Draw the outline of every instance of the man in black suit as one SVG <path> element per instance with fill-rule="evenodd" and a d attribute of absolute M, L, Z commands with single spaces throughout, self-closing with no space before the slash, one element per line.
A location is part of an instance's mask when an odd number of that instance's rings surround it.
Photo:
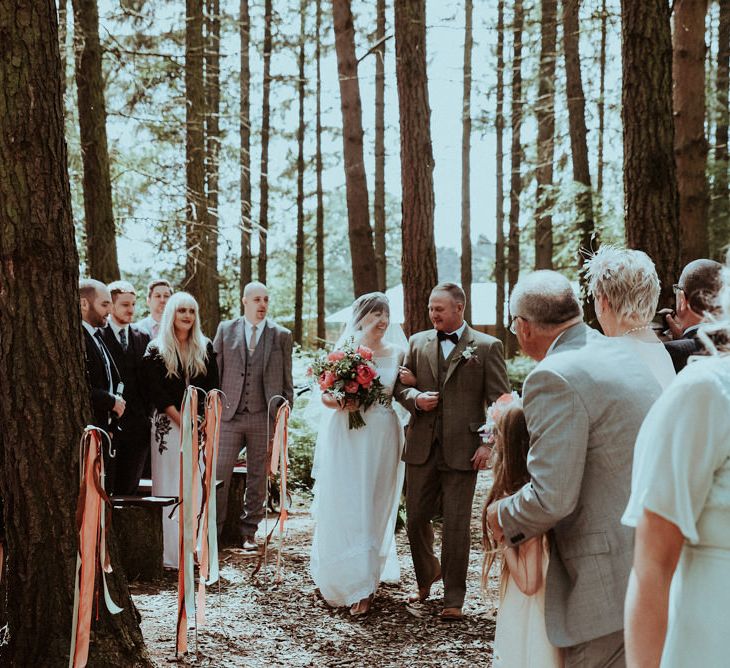
<path fill-rule="evenodd" d="M 136 295 L 134 287 L 126 281 L 116 281 L 108 285 L 112 301 L 111 314 L 103 333 L 103 338 L 119 371 L 124 387 L 126 409 L 119 423 L 119 431 L 115 438 L 117 456 L 114 494 L 129 495 L 136 493 L 150 450 L 150 404 L 145 392 L 145 385 L 143 377 L 143 358 L 150 336 L 131 325 L 135 313 Z"/>
<path fill-rule="evenodd" d="M 121 378 L 112 357 L 105 344 L 100 329 L 105 326 L 111 306 L 111 295 L 105 284 L 93 279 L 82 279 L 79 284 L 80 300 L 84 341 L 85 365 L 93 415 L 92 424 L 106 431 L 113 437 L 116 427 L 116 421 L 124 414 L 126 403 L 121 394 L 120 387 Z M 115 462 L 110 456 L 108 444 L 105 443 L 103 448 L 106 477 L 106 491 L 113 490 L 114 466 Z"/>
<path fill-rule="evenodd" d="M 698 335 L 699 326 L 717 309 L 717 299 L 722 281 L 721 277 L 722 265 L 715 261 L 707 259 L 699 259 L 691 262 L 683 269 L 678 283 L 673 286 L 676 303 L 676 315 L 667 315 L 666 319 L 674 340 L 666 342 L 665 346 L 671 357 L 676 371 L 680 371 L 686 366 L 689 356 L 703 353 L 703 347 Z"/>

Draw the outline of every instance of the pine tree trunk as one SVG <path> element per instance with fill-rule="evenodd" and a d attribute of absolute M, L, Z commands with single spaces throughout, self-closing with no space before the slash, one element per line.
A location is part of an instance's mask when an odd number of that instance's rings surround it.
<path fill-rule="evenodd" d="M 404 328 L 407 334 L 431 327 L 428 312 L 429 287 L 434 286 L 438 281 L 434 232 L 434 204 L 433 173 L 434 163 L 431 143 L 426 50 L 426 11 L 425 0 L 400 0 L 395 3 L 396 70 L 398 91 L 401 144 L 402 222 L 402 268 L 405 314 Z"/>
<path fill-rule="evenodd" d="M 271 77 L 270 73 L 272 45 L 272 0 L 265 0 L 264 9 L 264 15 L 265 27 L 263 49 L 263 79 L 260 175 L 260 211 L 258 224 L 259 231 L 258 280 L 266 284 L 267 270 L 268 200 L 268 193 L 269 189 L 268 176 L 270 121 L 270 97 Z"/>
<path fill-rule="evenodd" d="M 88 275 L 106 283 L 119 279 L 120 275 L 118 266 L 110 171 L 106 129 L 106 119 L 98 11 L 96 0 L 73 0 L 77 95 L 83 172 L 84 209 L 87 247 L 86 262 Z"/>
<path fill-rule="evenodd" d="M 471 321 L 472 250 L 471 246 L 470 201 L 470 161 L 471 139 L 471 101 L 472 53 L 473 43 L 472 24 L 473 4 L 472 0 L 465 0 L 465 26 L 463 72 L 462 131 L 461 217 L 461 284 L 466 296 L 466 302 L 464 316 L 467 322 Z"/>
<path fill-rule="evenodd" d="M 205 184 L 206 177 L 205 112 L 203 18 L 203 0 L 186 0 L 186 44 L 185 67 L 186 111 L 186 274 L 184 288 L 198 299 L 201 324 L 205 333 L 209 335 L 210 305 L 207 300 L 209 275 L 208 255 L 206 246 L 208 218 Z"/>
<path fill-rule="evenodd" d="M 542 0 L 540 69 L 538 95 L 536 110 L 538 128 L 537 147 L 538 164 L 536 170 L 537 191 L 535 245 L 535 269 L 553 269 L 553 246 L 552 213 L 554 199 L 552 195 L 555 123 L 555 83 L 557 32 L 557 0 Z"/>
<path fill-rule="evenodd" d="M 597 180 L 596 191 L 601 199 L 601 213 L 602 213 L 603 176 L 604 168 L 604 150 L 605 128 L 605 89 L 607 34 L 607 23 L 608 17 L 607 4 L 607 0 L 602 0 L 601 19 L 601 33 L 599 57 L 599 87 L 598 120 L 599 124 L 598 131 L 597 166 Z M 600 214 L 599 219 L 603 217 Z"/>
<path fill-rule="evenodd" d="M 6 642 L 0 648 L 0 666 L 68 666 L 76 553 L 75 502 L 78 492 L 78 441 L 91 416 L 83 362 L 78 286 L 79 273 L 67 169 L 58 27 L 55 3 L 21 0 L 6 5 L 0 13 L 0 32 L 8 57 L 0 57 L 0 203 L 0 352 L 0 494 L 4 501 L 8 566 L 3 579 L 7 597 L 0 602 L 7 619 Z M 94 621 L 89 665 L 150 666 L 139 627 L 139 620 L 123 574 L 118 567 L 108 578 L 113 599 L 125 609 L 119 616 L 110 617 L 102 603 L 99 621 Z M 39 312 L 53 304 L 53 317 L 39 317 Z"/>
<path fill-rule="evenodd" d="M 710 238 L 710 256 L 723 261 L 725 248 L 730 240 L 730 212 L 727 205 L 728 199 L 728 129 L 730 121 L 728 106 L 728 96 L 730 64 L 730 0 L 719 0 L 718 48 L 716 70 L 717 119 L 715 131 L 715 142 L 714 157 L 715 163 L 711 215 Z"/>
<path fill-rule="evenodd" d="M 210 336 L 215 332 L 220 321 L 220 307 L 218 265 L 219 193 L 220 153 L 221 138 L 220 133 L 220 39 L 221 31 L 220 0 L 206 0 L 206 38 L 205 65 L 206 113 L 206 172 L 207 194 L 207 222 L 205 233 L 205 243 L 207 275 L 208 282 L 206 290 L 208 305 L 208 318 L 206 331 Z"/>
<path fill-rule="evenodd" d="M 240 287 L 240 295 L 242 299 L 245 285 L 252 281 L 252 251 L 251 247 L 252 225 L 251 196 L 252 197 L 251 176 L 250 77 L 250 21 L 248 0 L 240 0 L 239 24 L 241 49 L 240 60 L 240 139 L 241 143 L 240 158 L 241 230 Z"/>
<path fill-rule="evenodd" d="M 672 105 L 672 50 L 669 5 L 663 0 L 622 0 L 622 117 L 624 144 L 624 181 L 626 238 L 629 247 L 645 251 L 655 262 L 662 287 L 662 305 L 673 305 L 672 285 L 678 277 L 679 257 L 678 197 L 674 158 L 674 127 Z"/>
<path fill-rule="evenodd" d="M 316 150 L 315 160 L 316 180 L 316 197 L 317 201 L 316 212 L 316 265 L 317 287 L 317 347 L 323 347 L 326 339 L 325 311 L 326 307 L 325 296 L 324 243 L 324 207 L 322 178 L 323 166 L 321 142 L 322 131 L 321 112 L 321 0 L 316 0 L 316 50 L 315 54 L 316 66 Z"/>
<path fill-rule="evenodd" d="M 707 0 L 678 0 L 674 3 L 673 60 L 673 101 L 675 132 L 674 152 L 676 165 L 676 177 L 679 195 L 680 261 L 682 266 L 695 259 L 707 257 L 709 248 L 707 226 L 708 196 L 705 172 L 706 168 L 707 146 L 705 135 L 705 66 L 704 61 L 706 49 L 704 38 Z"/>
<path fill-rule="evenodd" d="M 384 292 L 387 287 L 386 268 L 387 264 L 386 255 L 385 187 L 385 106 L 384 102 L 385 88 L 385 74 L 384 67 L 385 49 L 386 5 L 385 0 L 377 0 L 377 17 L 376 42 L 383 40 L 376 51 L 375 106 L 375 172 L 374 195 L 374 242 L 378 282 L 378 289 Z"/>
<path fill-rule="evenodd" d="M 295 288 L 295 317 L 293 337 L 295 342 L 301 345 L 303 341 L 303 297 L 304 275 L 304 170 L 304 145 L 305 125 L 304 114 L 305 92 L 305 77 L 306 9 L 306 0 L 300 0 L 300 38 L 298 60 L 299 73 L 298 90 L 299 114 L 297 136 L 298 151 L 297 164 L 297 224 L 296 247 Z"/>
<path fill-rule="evenodd" d="M 349 0 L 332 0 L 335 43 L 338 67 L 342 118 L 342 129 L 349 236 L 355 296 L 378 290 L 377 269 L 369 217 L 368 195 L 363 148 L 362 111 L 355 51 L 354 26 Z"/>
<path fill-rule="evenodd" d="M 513 50 L 511 96 L 511 135 L 510 200 L 509 223 L 509 233 L 507 245 L 507 265 L 508 287 L 510 297 L 519 277 L 520 261 L 520 231 L 519 227 L 520 213 L 520 197 L 522 189 L 521 168 L 521 159 L 522 155 L 521 140 L 522 110 L 523 106 L 522 91 L 522 36 L 524 23 L 523 0 L 515 0 L 513 11 Z M 511 356 L 516 352 L 518 347 L 514 336 L 509 332 L 507 344 L 507 355 Z"/>
<path fill-rule="evenodd" d="M 505 289 L 506 268 L 505 262 L 504 215 L 504 151 L 503 147 L 504 123 L 504 37 L 505 30 L 504 21 L 504 0 L 499 0 L 498 7 L 497 40 L 497 72 L 495 128 L 496 138 L 496 210 L 495 214 L 496 228 L 495 269 L 496 297 L 496 335 L 502 342 L 506 343 L 505 315 L 504 310 L 506 296 Z"/>
<path fill-rule="evenodd" d="M 65 97 L 67 80 L 67 38 L 68 34 L 67 27 L 67 0 L 58 0 L 58 16 L 61 71 L 61 83 L 62 99 Z"/>
<path fill-rule="evenodd" d="M 576 204 L 581 250 L 597 250 L 598 242 L 595 231 L 585 115 L 585 100 L 583 91 L 579 47 L 580 30 L 579 25 L 579 12 L 580 0 L 563 0 L 563 11 L 564 45 L 566 73 L 566 88 L 568 100 L 569 125 L 574 184 L 577 189 Z M 588 323 L 595 322 L 595 313 L 592 301 L 588 292 L 584 273 L 580 272 L 580 282 L 585 318 Z M 582 251 L 579 255 L 579 266 L 582 267 L 587 257 Z"/>

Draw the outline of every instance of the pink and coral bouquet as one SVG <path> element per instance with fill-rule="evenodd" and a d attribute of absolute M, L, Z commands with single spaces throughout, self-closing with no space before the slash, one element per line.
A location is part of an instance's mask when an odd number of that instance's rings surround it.
<path fill-rule="evenodd" d="M 330 393 L 343 408 L 347 406 L 358 408 L 349 412 L 349 429 L 358 429 L 366 425 L 360 411 L 365 411 L 376 402 L 387 406 L 390 402 L 390 397 L 386 395 L 378 373 L 372 360 L 373 352 L 365 346 L 356 346 L 350 339 L 341 348 L 320 356 L 311 365 L 307 373 L 315 379 L 321 391 Z"/>

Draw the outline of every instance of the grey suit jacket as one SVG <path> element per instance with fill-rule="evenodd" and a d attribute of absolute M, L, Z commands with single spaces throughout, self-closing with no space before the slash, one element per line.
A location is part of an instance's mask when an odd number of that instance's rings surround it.
<path fill-rule="evenodd" d="M 633 552 L 633 531 L 621 525 L 620 518 L 629 500 L 634 442 L 644 417 L 662 390 L 650 370 L 616 339 L 606 338 L 581 323 L 564 332 L 549 355 L 528 375 L 523 388 L 523 402 L 531 444 L 527 462 L 532 481 L 500 503 L 500 516 L 507 544 L 515 544 L 552 530 L 551 555 L 546 584 L 545 611 L 548 638 L 557 647 L 570 647 L 622 629 L 624 601 Z"/>
<path fill-rule="evenodd" d="M 244 318 L 240 317 L 236 319 L 220 322 L 213 344 L 216 353 L 222 391 L 225 395 L 226 401 L 222 416 L 224 422 L 233 418 L 239 405 L 243 388 L 245 365 L 245 349 Z M 266 326 L 263 334 L 257 345 L 264 345 L 264 392 L 267 403 L 274 395 L 282 395 L 293 405 L 292 356 L 292 336 L 289 330 L 278 325 L 270 319 L 266 319 Z M 275 417 L 280 401 L 271 403 L 271 418 Z"/>
<path fill-rule="evenodd" d="M 478 429 L 485 423 L 486 408 L 502 394 L 510 391 L 501 342 L 495 338 L 477 331 L 467 326 L 454 351 L 445 381 L 443 395 L 440 399 L 443 403 L 443 439 L 442 448 L 445 461 L 450 468 L 467 471 L 472 470 L 471 458 L 480 444 Z M 409 341 L 409 347 L 404 363 L 417 377 L 417 389 L 397 384 L 394 393 L 397 399 L 412 415 L 407 432 L 403 460 L 409 464 L 421 465 L 427 462 L 435 436 L 436 411 L 424 412 L 416 409 L 415 400 L 420 392 L 438 391 L 438 368 L 441 352 L 435 329 L 414 334 Z M 473 346 L 476 355 L 470 360 L 462 358 L 467 346 Z"/>

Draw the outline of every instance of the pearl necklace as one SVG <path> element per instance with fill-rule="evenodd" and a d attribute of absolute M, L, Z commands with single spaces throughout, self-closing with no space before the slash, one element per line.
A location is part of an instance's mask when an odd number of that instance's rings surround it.
<path fill-rule="evenodd" d="M 634 332 L 640 331 L 643 330 L 648 330 L 652 329 L 652 325 L 642 325 L 644 326 L 639 326 L 629 329 L 622 334 L 621 336 L 626 336 Z"/>

